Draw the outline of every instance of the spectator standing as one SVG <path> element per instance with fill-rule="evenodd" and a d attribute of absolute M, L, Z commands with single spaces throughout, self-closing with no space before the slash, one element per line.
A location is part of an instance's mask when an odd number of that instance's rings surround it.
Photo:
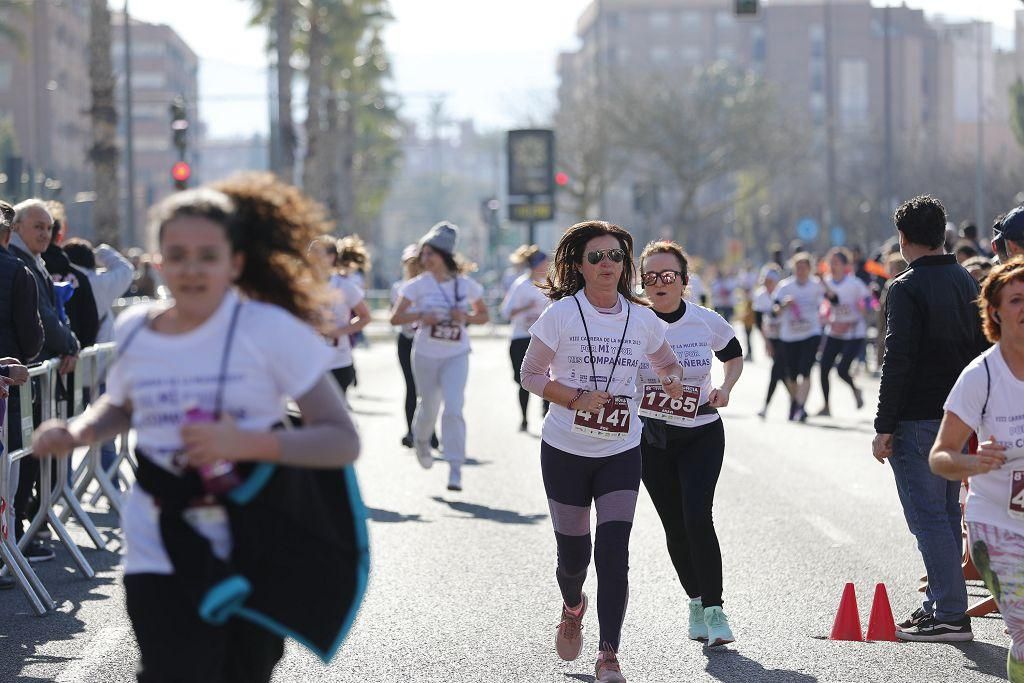
<path fill-rule="evenodd" d="M 135 270 L 130 261 L 109 245 L 103 243 L 94 249 L 91 243 L 85 239 L 71 238 L 63 248 L 73 270 L 80 278 L 84 277 L 90 283 L 93 298 L 98 316 L 98 329 L 96 344 L 113 341 L 114 322 L 113 305 L 130 285 L 134 277 Z"/>
<path fill-rule="evenodd" d="M 993 251 L 1000 262 L 1005 262 L 1016 256 L 1024 255 L 1024 205 L 1017 207 L 998 220 L 993 227 L 993 238 L 991 244 Z"/>
<path fill-rule="evenodd" d="M 71 328 L 83 348 L 96 343 L 99 329 L 99 317 L 94 301 L 91 282 L 73 269 L 67 255 L 62 247 L 68 230 L 65 211 L 62 202 L 48 201 L 45 206 L 52 219 L 50 243 L 42 255 L 47 271 L 55 282 L 68 282 L 75 292 L 65 306 L 66 315 Z"/>
<path fill-rule="evenodd" d="M 987 347 L 975 301 L 980 291 L 975 280 L 944 248 L 946 214 L 940 201 L 925 194 L 905 202 L 894 215 L 901 251 L 910 267 L 891 282 L 886 300 L 886 343 L 872 451 L 879 463 L 889 459 L 909 529 L 916 538 L 927 571 L 928 583 L 925 602 L 898 626 L 897 638 L 918 641 L 965 641 L 973 637 L 967 610 L 967 594 L 961 566 L 962 532 L 959 482 L 950 482 L 930 472 L 928 456 L 938 432 L 946 398 L 963 369 Z"/>

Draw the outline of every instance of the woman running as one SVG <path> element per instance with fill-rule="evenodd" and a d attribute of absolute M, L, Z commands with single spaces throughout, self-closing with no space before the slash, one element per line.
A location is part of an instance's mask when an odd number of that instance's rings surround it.
<path fill-rule="evenodd" d="M 280 508 L 254 505 L 254 478 L 265 475 L 263 488 L 280 493 L 276 483 L 296 472 L 343 468 L 358 457 L 359 438 L 334 381 L 327 374 L 333 353 L 308 323 L 320 321 L 326 294 L 306 259 L 306 249 L 321 227 L 317 209 L 295 189 L 261 173 L 227 180 L 217 189 L 200 189 L 174 194 L 154 210 L 154 227 L 161 257 L 160 269 L 174 300 L 136 306 L 117 318 L 115 334 L 120 356 L 109 372 L 106 394 L 70 423 L 51 419 L 36 430 L 33 449 L 37 453 L 65 454 L 133 429 L 137 435 L 138 479 L 128 496 L 121 520 L 127 547 L 124 558 L 126 607 L 140 651 L 139 683 L 191 681 L 267 682 L 283 652 L 282 634 L 290 628 L 265 599 L 287 608 L 306 587 L 329 591 L 331 584 L 312 581 L 311 576 L 325 567 L 335 570 L 333 556 L 313 540 L 333 533 L 321 515 L 320 499 L 284 500 Z M 304 572 L 286 581 L 273 557 L 296 552 L 294 539 L 316 546 L 315 556 L 288 558 Z M 285 397 L 294 397 L 302 411 L 304 424 L 290 431 L 272 430 L 285 420 Z M 295 504 L 322 530 L 318 536 L 299 526 L 302 520 L 287 510 Z M 318 629 L 331 611 L 297 616 Z M 254 565 L 258 573 L 234 574 L 210 587 L 211 580 Z M 320 646 L 320 656 L 329 658 L 336 646 Z M 271 596 L 261 590 L 269 574 Z M 338 597 L 320 596 L 327 605 Z"/>
<path fill-rule="evenodd" d="M 1024 258 L 1018 257 L 994 268 L 984 283 L 978 300 L 985 335 L 993 345 L 964 369 L 946 400 L 944 417 L 928 461 L 934 473 L 955 483 L 968 478 L 969 488 L 965 510 L 970 552 L 974 563 L 997 604 L 1012 642 L 1007 659 L 1007 672 L 1010 683 L 1024 683 L 1024 409 Z M 969 640 L 971 634 L 969 617 L 962 623 L 945 623 L 929 614 L 913 628 L 896 632 L 901 640 L 930 640 L 929 635 L 963 634 L 959 640 Z M 973 431 L 982 442 L 976 455 L 962 453 Z"/>
<path fill-rule="evenodd" d="M 794 275 L 783 280 L 773 294 L 773 310 L 781 322 L 779 337 L 782 343 L 788 377 L 787 384 L 792 398 L 789 420 L 804 422 L 807 416 L 805 405 L 811 385 L 811 372 L 816 359 L 822 331 L 819 310 L 825 296 L 825 287 L 819 280 L 811 278 L 812 258 L 808 252 L 799 252 L 790 260 Z"/>
<path fill-rule="evenodd" d="M 590 512 L 592 501 L 598 510 L 593 551 L 598 577 L 599 652 L 595 666 L 597 683 L 624 682 L 616 656 L 628 598 L 628 545 L 641 476 L 640 442 L 642 427 L 636 416 L 636 375 L 640 361 L 648 357 L 666 393 L 674 399 L 683 395 L 678 378 L 682 370 L 665 339 L 665 326 L 634 292 L 635 271 L 632 259 L 632 236 L 621 227 L 600 221 L 588 221 L 570 227 L 559 242 L 545 288 L 552 303 L 530 329 L 532 337 L 522 369 L 522 386 L 552 403 L 542 426 L 541 468 L 557 545 L 557 581 L 563 601 L 555 648 L 562 660 L 573 661 L 582 651 L 582 621 L 588 602 L 582 590 L 591 557 Z"/>
<path fill-rule="evenodd" d="M 780 324 L 773 310 L 773 294 L 781 277 L 781 267 L 774 263 L 768 263 L 761 269 L 760 284 L 754 294 L 753 305 L 758 326 L 765 340 L 767 354 L 772 360 L 771 374 L 764 406 L 758 413 L 758 417 L 765 418 L 777 385 L 781 382 L 786 386 L 785 354 L 779 338 Z"/>
<path fill-rule="evenodd" d="M 330 323 L 324 336 L 335 353 L 331 365 L 331 372 L 344 394 L 355 379 L 354 361 L 350 336 L 358 333 L 366 327 L 371 320 L 371 314 L 365 300 L 363 291 L 351 280 L 342 276 L 335 272 L 337 265 L 337 241 L 328 234 L 317 238 L 310 246 L 310 253 L 322 277 L 326 277 L 327 283 L 332 291 L 330 306 Z"/>
<path fill-rule="evenodd" d="M 420 241 L 420 259 L 424 272 L 402 287 L 391 318 L 391 325 L 418 324 L 412 351 L 412 366 L 418 395 L 412 428 L 417 459 L 422 468 L 429 469 L 433 464 L 430 439 L 443 401 L 444 407 L 441 419 L 441 443 L 443 454 L 449 465 L 448 490 L 462 491 L 462 466 L 466 457 L 466 425 L 463 415 L 465 387 L 468 379 L 470 344 L 467 326 L 486 324 L 490 317 L 482 299 L 483 287 L 464 274 L 469 268 L 456 254 L 458 227 L 446 222 L 435 224 Z"/>
<path fill-rule="evenodd" d="M 688 278 L 687 257 L 678 243 L 663 241 L 649 244 L 640 256 L 641 279 L 657 316 L 668 324 L 666 338 L 682 366 L 683 400 L 669 401 L 648 366 L 642 363 L 638 387 L 643 392 L 639 414 L 645 416 L 642 446 L 644 482 L 665 529 L 669 554 L 682 586 L 689 597 L 689 638 L 717 646 L 735 641 L 722 606 L 722 556 L 712 516 L 714 494 L 724 459 L 725 441 L 724 428 L 717 409 L 728 405 L 731 391 L 743 371 L 743 351 L 731 325 L 717 312 L 683 300 Z M 724 364 L 724 380 L 718 388 L 711 382 L 712 355 Z"/>
<path fill-rule="evenodd" d="M 530 245 L 521 253 L 530 270 L 519 277 L 512 285 L 502 304 L 502 315 L 511 321 L 512 325 L 510 345 L 510 355 L 515 381 L 517 386 L 521 416 L 520 431 L 526 431 L 528 426 L 527 415 L 529 392 L 522 388 L 520 369 L 530 341 L 529 329 L 537 320 L 549 301 L 539 287 L 544 281 L 548 267 L 548 256 L 535 245 Z M 544 401 L 544 413 L 548 408 L 548 402 Z"/>
<path fill-rule="evenodd" d="M 833 367 L 837 368 L 840 379 L 852 389 L 858 411 L 864 404 L 862 392 L 856 385 L 850 372 L 852 364 L 859 356 L 866 342 L 866 330 L 865 313 L 872 295 L 866 284 L 850 272 L 851 254 L 844 248 L 833 248 L 828 255 L 830 273 L 823 281 L 827 291 L 826 296 L 829 302 L 829 312 L 825 331 L 826 337 L 825 345 L 821 355 L 819 372 L 824 401 L 824 406 L 817 416 L 830 416 L 830 374 Z"/>
<path fill-rule="evenodd" d="M 397 342 L 398 356 L 406 386 L 404 407 L 407 426 L 407 431 L 400 442 L 407 448 L 413 448 L 412 424 L 417 400 L 415 381 L 412 370 L 412 349 L 416 328 L 416 323 L 408 323 L 400 326 Z M 398 300 L 400 288 L 423 272 L 419 260 L 419 247 L 415 243 L 405 247 L 401 256 L 403 278 L 393 283 L 390 292 L 390 303 L 393 309 Z M 439 445 L 435 436 L 431 436 L 431 445 L 435 448 Z"/>

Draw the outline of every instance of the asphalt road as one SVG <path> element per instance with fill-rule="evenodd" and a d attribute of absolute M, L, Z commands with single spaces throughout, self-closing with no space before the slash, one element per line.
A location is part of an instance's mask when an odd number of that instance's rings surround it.
<path fill-rule="evenodd" d="M 831 642 L 827 639 L 845 582 L 855 582 L 865 629 L 875 582 L 885 582 L 898 618 L 918 606 L 917 580 L 924 568 L 902 516 L 890 470 L 869 456 L 875 382 L 864 379 L 869 406 L 858 412 L 846 387 L 834 382 L 833 419 L 812 418 L 806 426 L 788 423 L 781 393 L 765 421 L 756 416 L 768 377 L 763 354 L 745 372 L 724 415 L 728 450 L 716 500 L 716 521 L 725 560 L 725 608 L 738 639 L 735 644 L 711 651 L 686 638 L 686 598 L 672 571 L 659 522 L 643 489 L 631 542 L 631 594 L 619 658 L 629 681 L 829 682 L 986 681 L 1003 679 L 1008 642 L 999 617 L 974 620 L 976 641 L 960 645 Z M 365 442 L 357 469 L 371 517 L 372 573 L 366 601 L 346 644 L 328 667 L 290 643 L 275 682 L 592 681 L 597 634 L 596 610 L 586 615 L 584 654 L 573 664 L 559 661 L 552 645 L 561 602 L 554 579 L 555 551 L 539 469 L 539 402 L 533 403 L 530 434 L 517 433 L 519 418 L 505 341 L 476 339 L 466 407 L 470 461 L 464 472 L 464 493 L 446 492 L 446 466 L 421 471 L 411 451 L 400 447 L 402 385 L 392 341 L 356 352 L 360 383 L 351 401 Z M 40 619 L 33 616 L 18 591 L 0 592 L 0 681 L 117 682 L 134 680 L 135 645 L 123 608 L 117 531 L 111 514 L 95 516 L 111 540 L 110 551 L 85 550 L 99 577 L 88 582 L 73 571 L 66 551 L 38 569 L 61 609 Z M 593 569 L 586 588 L 593 596 L 596 586 Z M 975 583 L 971 596 L 984 597 L 983 589 Z"/>

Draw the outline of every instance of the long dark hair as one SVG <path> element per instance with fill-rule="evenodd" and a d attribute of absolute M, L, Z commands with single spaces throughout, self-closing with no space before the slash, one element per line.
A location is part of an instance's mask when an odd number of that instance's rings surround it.
<path fill-rule="evenodd" d="M 569 228 L 560 239 L 545 283 L 539 286 L 553 302 L 571 296 L 583 289 L 585 282 L 579 267 L 583 262 L 585 246 L 593 238 L 609 235 L 615 237 L 625 254 L 622 271 L 617 284 L 617 290 L 627 301 L 644 306 L 648 303 L 634 292 L 634 285 L 636 273 L 633 258 L 633 239 L 629 232 L 617 225 L 608 222 L 595 220 L 578 223 Z"/>
<path fill-rule="evenodd" d="M 297 317 L 315 326 L 323 325 L 324 307 L 329 301 L 329 292 L 307 257 L 307 246 L 330 228 L 324 209 L 296 188 L 281 181 L 269 173 L 244 173 L 233 176 L 210 187 L 182 192 L 172 196 L 154 208 L 152 218 L 157 238 L 161 238 L 165 226 L 174 219 L 186 216 L 206 218 L 224 227 L 232 252 L 244 254 L 244 268 L 234 284 L 249 298 L 282 307 Z"/>

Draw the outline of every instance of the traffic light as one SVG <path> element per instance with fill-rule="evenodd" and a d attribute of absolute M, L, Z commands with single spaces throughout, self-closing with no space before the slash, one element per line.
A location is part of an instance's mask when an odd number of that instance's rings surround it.
<path fill-rule="evenodd" d="M 172 140 L 173 144 L 178 150 L 180 158 L 184 158 L 187 146 L 187 136 L 189 125 L 187 114 L 187 108 L 185 100 L 183 96 L 177 94 L 172 101 L 170 108 Z"/>
<path fill-rule="evenodd" d="M 184 161 L 178 161 L 172 166 L 171 173 L 174 184 L 176 190 L 183 190 L 187 189 L 189 180 L 191 176 L 191 169 L 189 164 Z"/>
<path fill-rule="evenodd" d="M 568 175 L 564 172 L 557 172 L 554 178 L 556 186 L 560 187 L 564 187 L 568 185 L 570 179 Z"/>
<path fill-rule="evenodd" d="M 735 14 L 740 16 L 747 15 L 757 15 L 759 7 L 759 0 L 735 0 Z"/>

